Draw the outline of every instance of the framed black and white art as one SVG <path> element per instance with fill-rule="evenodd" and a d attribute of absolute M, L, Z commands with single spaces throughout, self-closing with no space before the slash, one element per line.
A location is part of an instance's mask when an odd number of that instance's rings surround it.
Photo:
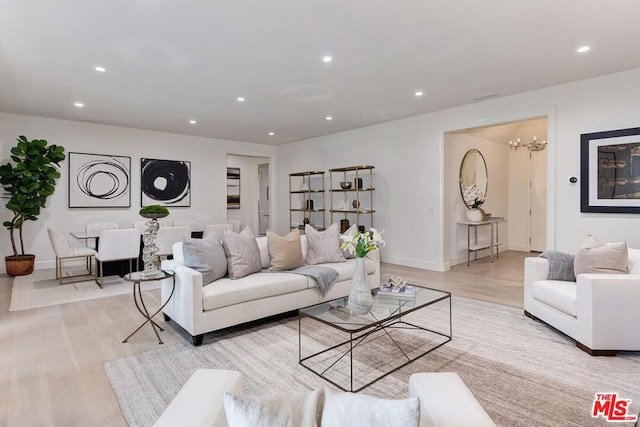
<path fill-rule="evenodd" d="M 581 212 L 616 213 L 640 213 L 640 128 L 630 128 L 626 129 L 581 134 Z"/>
<path fill-rule="evenodd" d="M 240 209 L 240 168 L 228 167 L 227 170 L 227 209 Z"/>
<path fill-rule="evenodd" d="M 117 208 L 130 207 L 131 203 L 130 183 L 131 171 L 131 158 L 126 156 L 69 152 L 68 156 L 69 178 L 69 208 Z"/>
<path fill-rule="evenodd" d="M 144 207 L 151 205 L 157 204 L 169 207 L 190 207 L 191 203 L 191 161 L 164 160 L 143 158 L 141 160 L 141 206 Z"/>

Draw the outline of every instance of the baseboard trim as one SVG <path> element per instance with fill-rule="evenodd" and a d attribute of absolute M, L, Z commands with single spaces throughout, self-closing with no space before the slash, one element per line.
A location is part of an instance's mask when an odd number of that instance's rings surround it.
<path fill-rule="evenodd" d="M 616 356 L 617 351 L 615 350 L 594 350 L 577 341 L 576 342 L 576 347 L 584 351 L 590 355 L 593 356 L 597 356 L 612 357 Z"/>
<path fill-rule="evenodd" d="M 440 263 L 428 262 L 420 260 L 399 257 L 395 257 L 381 256 L 381 262 L 410 267 L 429 270 L 442 272 L 446 271 L 450 269 L 449 263 Z"/>

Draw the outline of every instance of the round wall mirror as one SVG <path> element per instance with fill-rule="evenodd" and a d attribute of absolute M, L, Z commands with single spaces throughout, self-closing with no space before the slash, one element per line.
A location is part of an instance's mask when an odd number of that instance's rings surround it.
<path fill-rule="evenodd" d="M 460 190 L 463 201 L 468 208 L 479 207 L 484 201 L 486 197 L 488 186 L 488 174 L 485 159 L 478 149 L 470 149 L 464 156 L 460 168 L 460 173 L 459 177 L 460 185 Z"/>

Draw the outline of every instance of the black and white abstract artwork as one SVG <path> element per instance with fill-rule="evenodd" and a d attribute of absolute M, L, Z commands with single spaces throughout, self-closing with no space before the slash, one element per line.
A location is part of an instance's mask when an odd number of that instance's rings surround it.
<path fill-rule="evenodd" d="M 182 207 L 190 207 L 191 203 L 191 163 L 188 161 L 164 160 L 141 158 L 141 206 L 143 207 L 156 204 L 165 206 Z"/>
<path fill-rule="evenodd" d="M 70 152 L 68 157 L 69 173 L 69 208 L 115 208 L 130 207 L 131 203 L 130 181 L 131 175 L 131 158 L 127 156 L 108 155 Z"/>
<path fill-rule="evenodd" d="M 227 209 L 240 209 L 240 168 L 227 167 Z"/>

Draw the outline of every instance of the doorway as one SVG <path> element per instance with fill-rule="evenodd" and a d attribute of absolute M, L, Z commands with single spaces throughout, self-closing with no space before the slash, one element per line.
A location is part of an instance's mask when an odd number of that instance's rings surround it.
<path fill-rule="evenodd" d="M 234 168 L 234 173 L 239 173 L 239 203 L 227 204 L 227 221 L 238 221 L 241 229 L 249 227 L 255 235 L 263 235 L 270 226 L 270 200 L 269 190 L 270 174 L 269 170 L 270 159 L 266 157 L 235 155 L 229 154 L 227 158 L 227 168 Z"/>
<path fill-rule="evenodd" d="M 488 187 L 484 209 L 495 217 L 504 217 L 506 221 L 499 224 L 500 253 L 508 250 L 525 252 L 536 251 L 544 251 L 547 246 L 547 118 L 543 117 L 462 130 L 447 133 L 445 139 L 446 166 L 448 179 L 448 205 L 450 216 L 448 227 L 450 235 L 448 252 L 450 265 L 456 265 L 466 261 L 466 247 L 467 241 L 466 228 L 457 223 L 464 220 L 466 209 L 461 199 L 459 187 L 459 167 L 465 152 L 473 148 L 480 150 L 485 158 L 488 171 Z M 478 258 L 489 255 L 489 250 L 478 252 Z"/>

